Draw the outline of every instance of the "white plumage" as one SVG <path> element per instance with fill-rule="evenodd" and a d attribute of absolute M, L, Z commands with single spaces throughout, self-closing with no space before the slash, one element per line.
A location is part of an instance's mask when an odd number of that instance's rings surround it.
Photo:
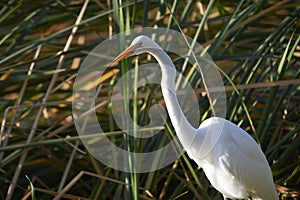
<path fill-rule="evenodd" d="M 161 84 L 163 95 L 172 124 L 181 143 L 187 152 L 190 158 L 194 160 L 198 165 L 202 167 L 206 175 L 213 187 L 223 194 L 224 198 L 239 199 L 253 199 L 274 200 L 278 199 L 277 193 L 274 185 L 271 170 L 263 153 L 256 142 L 249 134 L 239 127 L 231 122 L 225 119 L 217 117 L 212 117 L 202 122 L 198 129 L 192 127 L 185 117 L 179 105 L 175 91 L 175 77 L 176 73 L 174 64 L 170 58 L 159 45 L 149 38 L 145 36 L 138 36 L 133 41 L 130 46 L 119 55 L 112 63 L 116 63 L 125 58 L 132 55 L 144 53 L 149 53 L 154 56 L 160 65 L 162 72 L 162 77 Z"/>

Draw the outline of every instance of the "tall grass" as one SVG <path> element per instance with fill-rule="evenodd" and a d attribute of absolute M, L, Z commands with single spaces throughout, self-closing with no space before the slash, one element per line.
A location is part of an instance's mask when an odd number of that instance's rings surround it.
<path fill-rule="evenodd" d="M 193 38 L 207 50 L 218 65 L 226 86 L 227 100 L 227 113 L 226 118 L 239 125 L 255 138 L 265 153 L 270 164 L 281 199 L 299 199 L 300 170 L 299 166 L 300 96 L 299 88 L 300 64 L 299 28 L 300 2 L 291 0 L 275 1 L 260 0 L 256 1 L 190 1 L 89 1 L 85 0 L 55 1 L 21 1 L 11 0 L 0 3 L 0 109 L 1 129 L 0 166 L 0 199 L 26 199 L 35 197 L 39 199 L 65 198 L 72 199 L 222 199 L 221 195 L 211 187 L 202 170 L 185 154 L 169 166 L 153 172 L 136 174 L 123 172 L 110 168 L 99 162 L 89 153 L 81 143 L 75 128 L 72 115 L 72 87 L 80 64 L 90 50 L 102 41 L 117 33 L 138 27 L 161 27 L 178 30 Z M 116 81 L 132 67 L 136 66 L 129 61 L 123 61 L 118 70 L 112 70 L 102 82 L 104 86 L 98 100 L 102 103 L 97 111 L 100 121 L 111 140 L 123 145 L 124 149 L 140 151 L 144 146 L 149 150 L 155 149 L 168 143 L 168 138 L 175 134 L 170 121 L 166 119 L 165 128 L 161 131 L 160 136 L 147 143 L 137 140 L 133 140 L 116 126 L 112 117 L 111 104 L 107 100 Z M 139 125 L 149 122 L 148 111 L 152 104 L 163 102 L 159 87 L 154 85 L 136 91 L 131 99 L 123 99 L 132 103 L 127 108 Z M 202 86 L 198 76 L 193 73 L 191 67 L 179 60 L 175 62 L 178 71 L 188 76 L 189 81 L 200 95 Z M 208 118 L 211 112 L 206 96 L 198 99 L 202 118 Z M 119 48 L 124 49 L 128 44 L 122 40 Z M 126 80 L 122 90 L 126 93 Z M 139 74 L 139 68 L 135 67 L 135 73 Z M 136 80 L 127 80 L 137 84 Z M 138 95 L 142 92 L 149 95 Z"/>

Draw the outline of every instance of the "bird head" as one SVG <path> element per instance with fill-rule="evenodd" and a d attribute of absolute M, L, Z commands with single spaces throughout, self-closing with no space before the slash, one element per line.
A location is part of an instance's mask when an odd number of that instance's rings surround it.
<path fill-rule="evenodd" d="M 143 35 L 140 35 L 135 38 L 127 49 L 126 49 L 116 57 L 110 65 L 111 66 L 115 65 L 120 61 L 128 57 L 133 55 L 137 55 L 142 53 L 151 51 L 151 49 L 161 49 L 161 47 L 148 37 Z"/>

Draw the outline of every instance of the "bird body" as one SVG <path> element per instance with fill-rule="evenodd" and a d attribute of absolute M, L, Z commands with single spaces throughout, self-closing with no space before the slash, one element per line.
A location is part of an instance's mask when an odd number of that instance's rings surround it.
<path fill-rule="evenodd" d="M 226 119 L 217 117 L 211 117 L 201 123 L 200 127 L 198 128 L 195 140 L 187 151 L 189 157 L 195 161 L 198 165 L 202 167 L 212 186 L 222 193 L 224 198 L 241 199 L 245 198 L 271 200 L 276 200 L 278 197 L 273 182 L 272 173 L 265 156 L 253 138 L 249 134 L 239 127 Z M 202 142 L 202 148 L 199 147 L 200 142 Z"/>
<path fill-rule="evenodd" d="M 131 45 L 118 56 L 113 62 L 114 64 L 129 56 L 144 53 L 150 53 L 158 62 L 162 71 L 162 75 L 161 86 L 163 95 L 170 118 L 177 135 L 182 145 L 191 159 L 193 159 L 198 165 L 202 167 L 206 175 L 213 187 L 223 194 L 224 199 L 228 198 L 237 199 L 253 199 L 274 200 L 278 199 L 272 176 L 271 170 L 265 156 L 253 138 L 246 132 L 238 126 L 231 122 L 223 118 L 217 117 L 212 117 L 202 122 L 198 129 L 192 127 L 181 110 L 175 91 L 175 85 L 176 69 L 171 59 L 161 47 L 148 37 L 144 36 L 138 36 L 132 41 Z"/>

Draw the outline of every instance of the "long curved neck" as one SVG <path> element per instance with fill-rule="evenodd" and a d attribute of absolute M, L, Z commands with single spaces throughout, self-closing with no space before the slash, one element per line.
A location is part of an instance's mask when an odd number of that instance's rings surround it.
<path fill-rule="evenodd" d="M 184 147 L 191 145 L 195 137 L 197 130 L 189 123 L 184 114 L 179 104 L 176 94 L 175 86 L 176 70 L 174 65 L 170 57 L 166 54 L 164 50 L 160 49 L 151 49 L 150 54 L 154 56 L 158 62 L 161 68 L 162 72 L 161 87 L 163 95 L 169 115 L 174 128 L 180 141 Z"/>

